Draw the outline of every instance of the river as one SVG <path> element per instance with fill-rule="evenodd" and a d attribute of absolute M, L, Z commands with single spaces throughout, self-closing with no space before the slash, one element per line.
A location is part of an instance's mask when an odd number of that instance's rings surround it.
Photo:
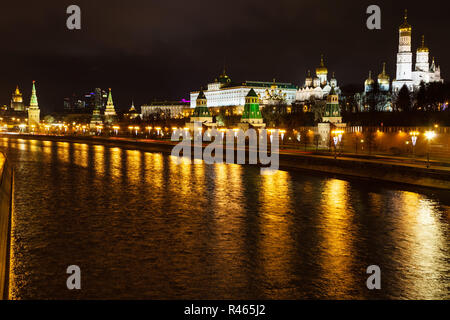
<path fill-rule="evenodd" d="M 258 167 L 221 164 L 212 165 L 185 162 L 180 164 L 167 155 L 89 144 L 0 138 L 0 149 L 15 167 L 15 184 L 10 283 L 10 298 L 15 299 L 450 299 L 450 197 L 448 192 L 406 187 L 388 183 L 338 178 L 319 174 L 280 171 L 273 175 L 261 175 Z M 368 291 L 366 268 L 377 264 L 381 269 L 382 290 Z M 75 264 L 81 268 L 81 290 L 68 290 L 66 268 Z"/>

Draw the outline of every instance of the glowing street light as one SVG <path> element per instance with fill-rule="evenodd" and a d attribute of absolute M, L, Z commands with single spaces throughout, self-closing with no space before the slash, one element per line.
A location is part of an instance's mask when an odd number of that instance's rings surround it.
<path fill-rule="evenodd" d="M 114 132 L 117 137 L 118 134 L 118 130 L 119 132 L 120 128 L 119 126 L 114 126 L 112 127 Z"/>
<path fill-rule="evenodd" d="M 331 132 L 333 136 L 333 140 L 335 148 L 335 153 L 334 157 L 336 160 L 337 156 L 337 145 L 342 141 L 342 137 L 344 132 L 343 130 L 334 130 Z"/>
<path fill-rule="evenodd" d="M 413 152 L 413 162 L 415 159 L 415 148 L 417 141 L 417 139 L 420 134 L 421 133 L 417 131 L 413 131 L 411 132 L 410 132 Z"/>
<path fill-rule="evenodd" d="M 286 130 L 280 130 L 281 135 L 281 139 L 283 142 L 284 139 L 284 135 L 285 137 Z"/>
<path fill-rule="evenodd" d="M 19 127 L 21 132 L 23 132 L 27 126 L 26 124 L 20 124 Z"/>

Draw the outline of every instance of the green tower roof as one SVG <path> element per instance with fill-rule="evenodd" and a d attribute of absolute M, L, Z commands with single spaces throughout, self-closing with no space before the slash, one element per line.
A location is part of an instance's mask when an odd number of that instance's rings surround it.
<path fill-rule="evenodd" d="M 206 99 L 206 97 L 203 91 L 204 90 L 201 90 L 197 98 L 198 99 Z"/>
<path fill-rule="evenodd" d="M 30 101 L 30 106 L 38 106 L 38 102 L 36 92 L 35 85 L 35 81 L 33 81 L 32 88 L 32 93 Z"/>
<path fill-rule="evenodd" d="M 247 97 L 258 97 L 256 93 L 253 88 L 252 88 L 247 95 Z"/>
<path fill-rule="evenodd" d="M 329 93 L 329 95 L 336 95 L 336 93 L 334 87 L 332 87 Z"/>
<path fill-rule="evenodd" d="M 113 101 L 112 97 L 111 88 L 109 88 L 109 92 L 107 102 L 108 105 L 113 105 Z"/>

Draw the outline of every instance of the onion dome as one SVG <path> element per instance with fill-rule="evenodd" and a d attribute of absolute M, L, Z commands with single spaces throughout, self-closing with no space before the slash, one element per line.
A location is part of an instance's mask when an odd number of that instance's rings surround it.
<path fill-rule="evenodd" d="M 227 84 L 231 82 L 231 81 L 230 77 L 227 76 L 225 68 L 222 73 L 219 77 L 219 82 L 223 84 Z"/>
<path fill-rule="evenodd" d="M 400 27 L 399 28 L 400 31 L 403 32 L 411 32 L 412 30 L 411 24 L 410 26 L 407 20 L 407 9 L 405 9 L 404 21 Z"/>
<path fill-rule="evenodd" d="M 428 46 L 427 48 L 425 45 L 425 37 L 423 34 L 422 39 L 421 47 L 418 48 L 417 52 L 429 52 Z"/>
<path fill-rule="evenodd" d="M 307 75 L 306 80 L 308 80 L 312 81 L 311 71 L 309 69 Z"/>
<path fill-rule="evenodd" d="M 373 72 L 369 71 L 369 76 L 367 80 L 365 82 L 365 86 L 369 86 L 374 84 L 374 80 L 372 78 L 372 73 Z"/>
<path fill-rule="evenodd" d="M 330 82 L 337 83 L 337 80 L 335 76 L 335 72 L 333 72 L 331 77 Z"/>
<path fill-rule="evenodd" d="M 378 76 L 378 82 L 381 84 L 389 84 L 390 82 L 390 78 L 388 74 L 387 76 L 386 69 L 386 63 L 383 63 L 383 71 Z"/>
<path fill-rule="evenodd" d="M 327 75 L 328 73 L 328 69 L 325 67 L 324 62 L 323 56 L 322 54 L 321 59 L 320 66 L 316 69 L 316 73 L 318 76 L 321 75 Z"/>

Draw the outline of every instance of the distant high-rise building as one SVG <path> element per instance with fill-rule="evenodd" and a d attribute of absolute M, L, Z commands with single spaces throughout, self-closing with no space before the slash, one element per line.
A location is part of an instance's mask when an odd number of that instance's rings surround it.
<path fill-rule="evenodd" d="M 23 98 L 18 86 L 17 86 L 15 90 L 12 95 L 11 104 L 11 109 L 15 111 L 25 111 L 25 106 L 23 102 Z"/>
<path fill-rule="evenodd" d="M 106 91 L 99 88 L 97 88 L 92 92 L 90 92 L 84 95 L 84 99 L 85 108 L 89 110 L 94 110 L 95 107 L 99 105 L 101 110 L 105 109 L 107 102 L 107 98 L 108 96 Z"/>
<path fill-rule="evenodd" d="M 70 97 L 64 98 L 64 110 L 71 112 L 81 112 L 86 111 L 86 103 L 84 99 L 84 96 L 81 98 L 75 94 L 74 94 Z"/>
<path fill-rule="evenodd" d="M 102 107 L 102 92 L 100 88 L 96 88 L 95 90 L 94 97 L 94 103 L 92 116 L 90 124 L 90 129 L 94 129 L 99 125 L 103 125 L 103 123 L 100 112 Z"/>
<path fill-rule="evenodd" d="M 28 108 L 28 125 L 31 126 L 33 125 L 38 126 L 40 122 L 40 111 L 39 107 L 38 102 L 35 85 L 35 81 L 33 81 L 32 88 L 32 93 L 31 95 L 30 104 Z"/>

